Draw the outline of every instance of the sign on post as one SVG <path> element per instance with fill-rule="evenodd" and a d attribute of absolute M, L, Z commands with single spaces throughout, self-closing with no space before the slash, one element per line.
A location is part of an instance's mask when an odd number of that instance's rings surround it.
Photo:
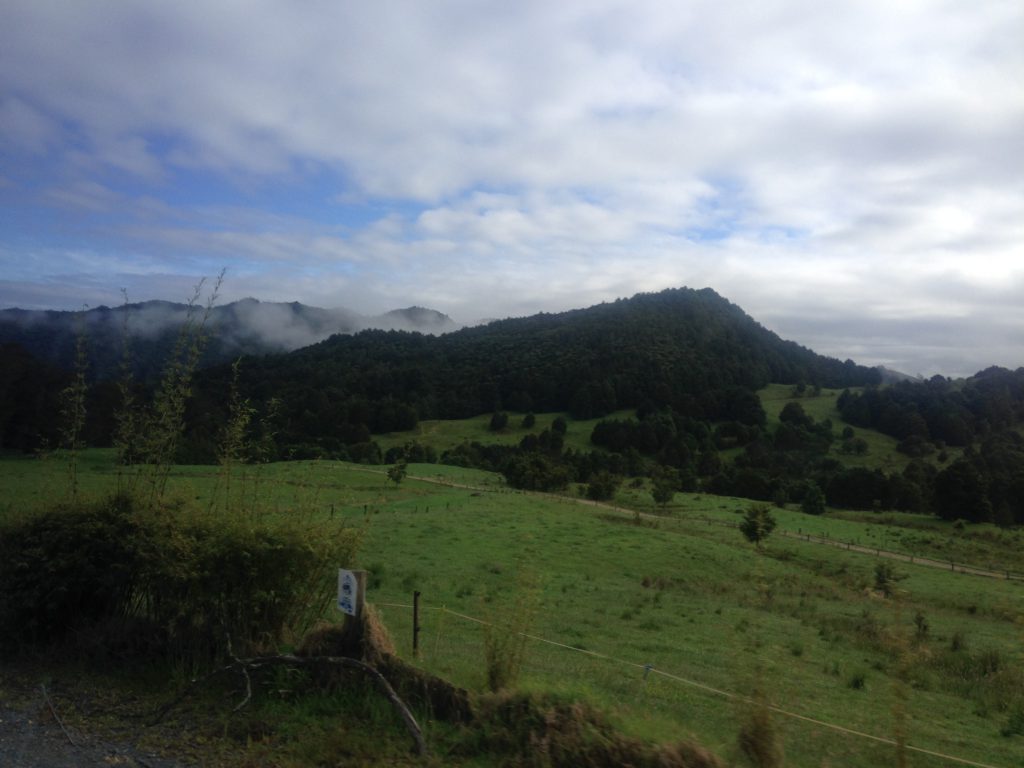
<path fill-rule="evenodd" d="M 337 602 L 339 610 L 345 614 L 354 617 L 358 615 L 359 601 L 359 585 L 355 572 L 343 569 L 339 569 L 338 582 L 338 593 Z"/>

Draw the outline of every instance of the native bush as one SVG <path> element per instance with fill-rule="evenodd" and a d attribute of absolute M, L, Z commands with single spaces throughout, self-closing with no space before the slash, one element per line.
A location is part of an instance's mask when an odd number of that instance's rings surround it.
<path fill-rule="evenodd" d="M 61 645 L 72 653 L 92 647 L 111 653 L 156 655 L 195 666 L 214 661 L 231 652 L 242 653 L 267 649 L 290 634 L 305 631 L 320 615 L 332 597 L 334 569 L 352 559 L 358 537 L 352 530 L 323 531 L 320 525 L 290 519 L 286 525 L 229 514 L 206 516 L 188 510 L 147 507 L 123 493 L 100 501 L 60 505 L 31 518 L 8 524 L 0 533 L 0 646 L 14 650 Z"/>
<path fill-rule="evenodd" d="M 0 532 L 0 647 L 30 646 L 66 639 L 78 628 L 94 624 L 117 613 L 120 606 L 130 604 L 144 537 L 127 497 L 114 497 L 101 504 L 68 503 L 59 505 L 34 518 L 9 524 Z"/>

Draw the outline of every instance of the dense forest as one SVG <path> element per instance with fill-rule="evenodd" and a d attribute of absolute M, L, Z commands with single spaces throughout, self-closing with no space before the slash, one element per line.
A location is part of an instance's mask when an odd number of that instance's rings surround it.
<path fill-rule="evenodd" d="M 261 402 L 275 396 L 294 406 L 293 416 L 301 420 L 307 411 L 322 426 L 364 423 L 373 433 L 407 428 L 410 418 L 461 418 L 502 409 L 524 412 L 566 411 L 575 418 L 588 418 L 650 403 L 690 417 L 712 420 L 758 421 L 754 391 L 770 382 L 794 383 L 801 381 L 832 387 L 857 386 L 879 382 L 877 370 L 821 356 L 775 335 L 711 290 L 676 289 L 565 313 L 499 321 L 434 338 L 410 333 L 366 332 L 352 336 L 337 336 L 289 355 L 245 361 L 246 394 Z M 208 373 L 205 382 L 227 384 L 228 368 Z M 330 419 L 316 418 L 331 408 Z"/>
<path fill-rule="evenodd" d="M 825 357 L 776 336 L 712 290 L 675 289 L 568 312 L 499 321 L 439 336 L 372 330 L 332 338 L 288 354 L 243 357 L 236 365 L 216 365 L 199 370 L 190 385 L 185 438 L 177 449 L 181 462 L 215 462 L 225 428 L 243 417 L 259 460 L 324 457 L 366 462 L 439 461 L 502 472 L 512 486 L 556 490 L 576 481 L 594 498 L 609 498 L 627 477 L 647 477 L 672 490 L 696 490 L 801 505 L 808 511 L 821 511 L 823 503 L 854 509 L 897 509 L 930 512 L 953 519 L 1024 524 L 1024 370 L 989 369 L 961 382 L 942 378 L 882 385 L 879 370 Z M 0 446 L 30 451 L 60 444 L 61 392 L 70 386 L 72 373 L 33 358 L 18 344 L 0 346 Z M 411 430 L 423 419 L 458 419 L 490 413 L 495 431 L 506 426 L 511 411 L 531 427 L 534 413 L 565 413 L 569 419 L 599 419 L 585 451 L 564 446 L 564 417 L 509 446 L 470 441 L 444 452 L 414 442 L 383 454 L 373 435 Z M 137 379 L 118 382 L 108 376 L 90 384 L 84 437 L 94 445 L 111 443 L 121 392 L 128 391 L 142 404 L 155 389 Z M 868 469 L 843 460 L 868 450 L 853 428 L 874 430 L 894 437 L 910 461 L 903 471 Z M 844 390 L 835 402 L 845 424 L 817 421 L 805 412 L 800 399 L 824 388 Z M 792 385 L 793 397 L 770 429 L 756 391 L 769 383 Z M 105 342 L 105 354 L 124 345 Z"/>

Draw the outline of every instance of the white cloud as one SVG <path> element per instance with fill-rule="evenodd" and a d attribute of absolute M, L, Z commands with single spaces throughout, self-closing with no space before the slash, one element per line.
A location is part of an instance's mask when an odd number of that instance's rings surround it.
<path fill-rule="evenodd" d="M 82 5 L 24 0 L 6 4 L 0 36 L 0 128 L 19 170 L 4 169 L 4 200 L 28 206 L 10 190 L 43 189 L 34 200 L 78 211 L 74 232 L 91 250 L 133 255 L 144 270 L 188 276 L 226 264 L 242 293 L 374 311 L 415 302 L 435 306 L 461 319 L 564 308 L 673 285 L 711 286 L 767 322 L 809 333 L 820 318 L 869 316 L 902 335 L 922 332 L 907 320 L 957 318 L 976 347 L 974 329 L 1000 324 L 983 303 L 1020 280 L 1024 237 L 1024 90 L 1024 8 L 1014 0 L 832 4 L 799 0 L 668 4 L 660 2 L 389 3 L 183 2 L 139 5 L 107 0 Z M 279 187 L 323 186 L 321 211 L 289 209 Z M 235 197 L 209 202 L 196 177 L 225 181 Z M 38 257 L 39 281 L 71 274 L 68 264 Z M 869 358 L 885 333 L 843 340 Z M 999 363 L 1024 363 L 1011 342 L 992 342 Z M 11 258 L 22 259 L 27 235 L 5 240 Z M 347 212 L 364 204 L 377 208 L 352 223 Z"/>

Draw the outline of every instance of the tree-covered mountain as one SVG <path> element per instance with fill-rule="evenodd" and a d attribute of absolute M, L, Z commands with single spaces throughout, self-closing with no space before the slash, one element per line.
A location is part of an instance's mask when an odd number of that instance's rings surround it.
<path fill-rule="evenodd" d="M 69 371 L 74 366 L 76 337 L 84 333 L 90 348 L 90 377 L 100 381 L 117 375 L 123 357 L 125 338 L 131 340 L 131 359 L 136 377 L 150 381 L 158 375 L 177 338 L 179 330 L 190 313 L 199 321 L 205 310 L 180 303 L 149 301 L 112 308 L 104 306 L 78 312 L 11 309 L 0 310 L 0 343 L 17 343 L 41 361 Z M 450 332 L 458 327 L 449 317 L 433 310 L 418 307 L 396 310 L 377 316 L 363 316 L 345 309 L 323 309 L 298 303 L 277 303 L 246 299 L 210 309 L 206 327 L 210 334 L 201 363 L 202 367 L 227 362 L 241 355 L 259 355 L 286 352 L 321 341 L 336 333 L 348 334 L 369 328 L 417 331 L 430 334 Z"/>
<path fill-rule="evenodd" d="M 754 391 L 770 382 L 840 387 L 878 383 L 878 373 L 873 369 L 820 356 L 765 329 L 736 306 L 709 289 L 696 290 L 681 288 L 629 298 L 574 311 L 498 321 L 436 337 L 412 333 L 373 331 L 335 337 L 287 355 L 248 360 L 242 364 L 244 392 L 259 403 L 277 397 L 286 411 L 286 434 L 346 440 L 358 428 L 377 433 L 407 428 L 419 419 L 464 417 L 502 409 L 521 411 L 566 411 L 578 418 L 588 418 L 631 407 L 669 408 L 686 417 L 709 421 L 732 420 L 755 425 L 764 418 Z M 206 388 L 226 386 L 226 368 L 203 376 Z"/>

